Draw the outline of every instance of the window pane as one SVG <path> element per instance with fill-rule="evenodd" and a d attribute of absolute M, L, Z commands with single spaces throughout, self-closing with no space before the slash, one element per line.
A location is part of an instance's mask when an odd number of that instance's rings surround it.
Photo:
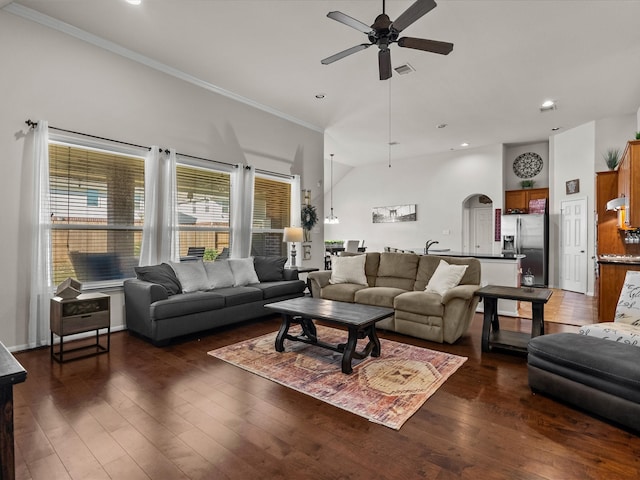
<path fill-rule="evenodd" d="M 138 263 L 144 208 L 144 160 L 139 157 L 51 143 L 49 148 L 52 238 L 53 281 L 58 283 L 70 276 L 82 282 L 88 282 L 121 279 L 133 276 L 133 266 Z"/>
<path fill-rule="evenodd" d="M 253 225 L 254 232 L 252 238 L 252 255 L 287 256 L 287 245 L 282 242 L 283 229 L 290 225 L 291 183 L 259 177 L 255 177 Z"/>
<path fill-rule="evenodd" d="M 205 247 L 205 260 L 211 260 L 220 254 L 228 255 L 229 241 L 230 237 L 229 232 L 230 178 L 229 173 L 185 165 L 178 165 L 176 169 L 179 234 L 180 256 L 186 256 L 189 247 Z"/>

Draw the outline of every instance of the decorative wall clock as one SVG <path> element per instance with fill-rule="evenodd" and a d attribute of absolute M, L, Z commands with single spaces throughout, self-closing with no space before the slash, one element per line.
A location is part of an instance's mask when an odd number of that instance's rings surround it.
<path fill-rule="evenodd" d="M 543 161 L 539 154 L 532 152 L 528 152 L 519 155 L 513 162 L 513 172 L 520 178 L 531 178 L 542 172 Z"/>

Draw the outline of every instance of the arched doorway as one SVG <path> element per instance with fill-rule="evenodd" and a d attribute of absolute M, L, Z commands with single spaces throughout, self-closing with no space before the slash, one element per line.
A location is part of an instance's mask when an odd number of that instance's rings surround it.
<path fill-rule="evenodd" d="M 463 253 L 476 254 L 493 253 L 493 248 L 494 244 L 493 237 L 494 228 L 493 207 L 493 202 L 491 198 L 484 194 L 474 194 L 466 198 L 463 204 Z"/>

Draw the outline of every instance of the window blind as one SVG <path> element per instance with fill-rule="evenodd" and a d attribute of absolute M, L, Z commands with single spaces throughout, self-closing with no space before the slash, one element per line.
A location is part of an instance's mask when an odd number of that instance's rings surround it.
<path fill-rule="evenodd" d="M 52 233 L 53 282 L 58 283 L 70 276 L 82 282 L 96 282 L 122 279 L 134 276 L 133 267 L 137 265 L 144 218 L 144 158 L 64 144 L 49 143 L 49 175 Z"/>
<path fill-rule="evenodd" d="M 205 247 L 205 260 L 212 260 L 221 255 L 227 256 L 230 245 L 229 225 L 230 187 L 230 174 L 210 169 L 180 164 L 176 171 L 180 256 L 186 256 L 189 247 Z"/>
<path fill-rule="evenodd" d="M 252 254 L 256 255 L 277 256 L 287 256 L 287 245 L 282 242 L 284 228 L 290 225 L 291 191 L 291 183 L 256 176 L 254 190 L 253 229 L 252 240 Z"/>

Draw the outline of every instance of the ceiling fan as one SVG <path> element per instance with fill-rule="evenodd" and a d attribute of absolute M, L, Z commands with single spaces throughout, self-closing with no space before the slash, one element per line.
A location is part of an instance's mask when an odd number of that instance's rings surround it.
<path fill-rule="evenodd" d="M 453 43 L 410 37 L 397 38 L 402 31 L 437 6 L 435 0 L 418 0 L 409 7 L 394 22 L 385 14 L 385 0 L 383 0 L 383 13 L 378 15 L 371 27 L 339 11 L 328 12 L 327 17 L 337 21 L 364 33 L 368 36 L 369 42 L 357 45 L 321 60 L 322 64 L 327 65 L 376 44 L 379 48 L 378 57 L 380 80 L 388 80 L 392 75 L 391 59 L 389 47 L 392 43 L 396 43 L 401 47 L 410 48 L 445 55 L 449 54 L 453 49 Z"/>

